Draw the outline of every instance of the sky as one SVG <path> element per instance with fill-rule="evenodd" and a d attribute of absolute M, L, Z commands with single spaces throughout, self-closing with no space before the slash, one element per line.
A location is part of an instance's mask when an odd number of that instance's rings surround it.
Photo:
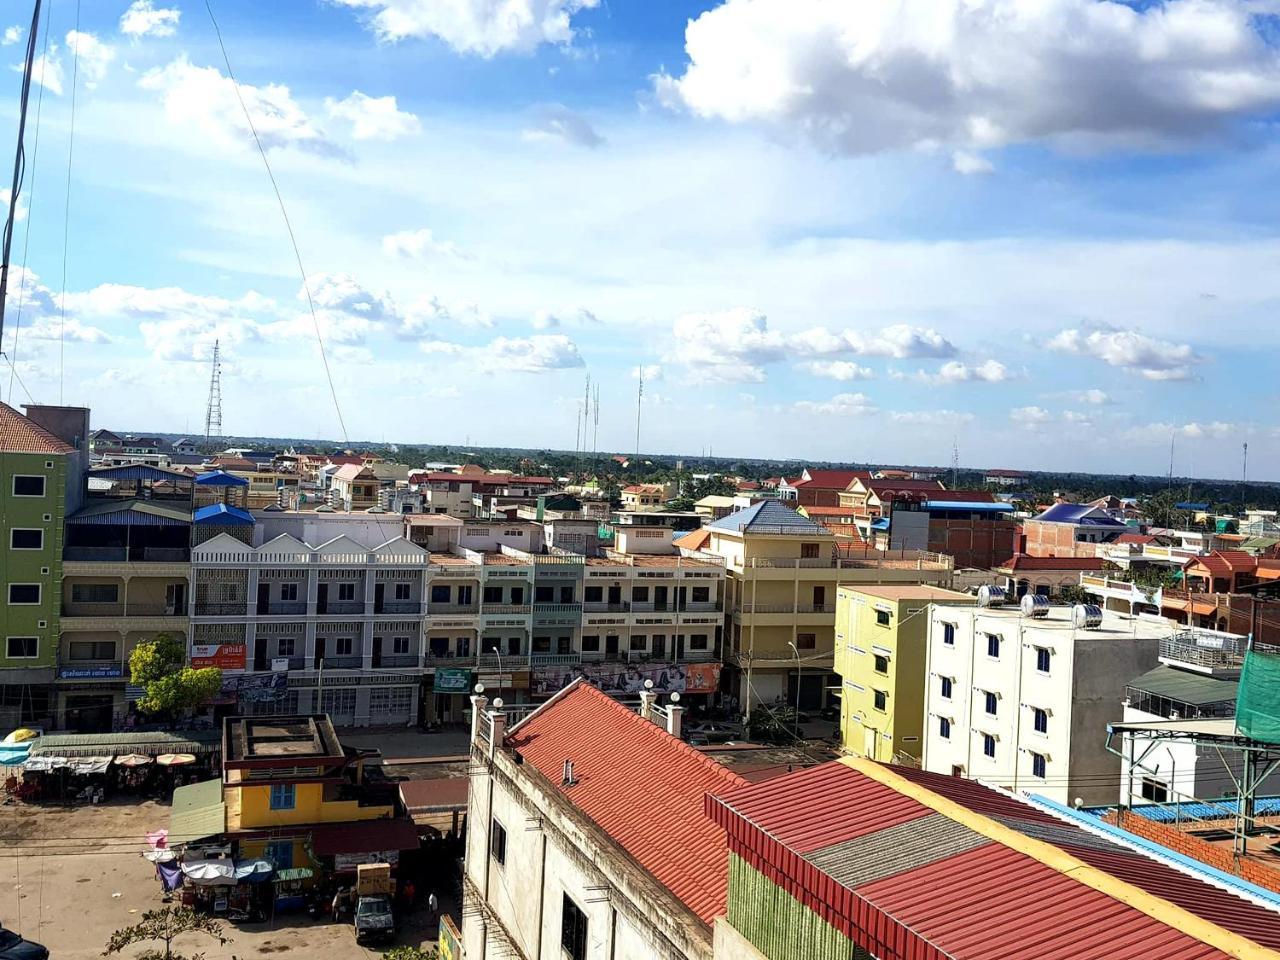
<path fill-rule="evenodd" d="M 969 466 L 1164 474 L 1205 476 L 1239 478 L 1245 442 L 1251 479 L 1280 479 L 1279 192 L 1280 0 L 929 0 L 287 0 L 211 0 L 237 84 L 232 81 L 203 0 L 93 0 L 46 0 L 33 90 L 0 373 L 0 399 L 91 405 L 96 427 L 202 433 L 214 341 L 222 354 L 224 433 L 573 449 L 586 377 L 599 387 L 598 449 L 630 452 L 636 444 L 637 372 L 644 370 L 640 447 L 651 452 L 925 464 Z M 12 150 L 31 2 L 0 0 L 0 156 Z M 244 112 L 248 111 L 279 186 L 306 275 L 305 281 Z M 331 397 L 316 330 L 322 338 L 342 418 Z"/>

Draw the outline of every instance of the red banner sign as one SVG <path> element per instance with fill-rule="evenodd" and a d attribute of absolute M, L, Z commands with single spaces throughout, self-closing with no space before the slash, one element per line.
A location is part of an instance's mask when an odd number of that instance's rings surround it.
<path fill-rule="evenodd" d="M 243 644 L 222 644 L 220 645 L 195 645 L 191 647 L 190 665 L 194 668 L 216 667 L 226 670 L 244 670 L 247 662 L 247 646 Z"/>

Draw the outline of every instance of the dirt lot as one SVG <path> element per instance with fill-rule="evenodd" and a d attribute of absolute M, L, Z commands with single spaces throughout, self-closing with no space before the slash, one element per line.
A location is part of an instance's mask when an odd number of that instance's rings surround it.
<path fill-rule="evenodd" d="M 168 806 L 146 802 L 95 807 L 57 808 L 9 804 L 0 806 L 0 924 L 46 946 L 57 960 L 87 960 L 99 957 L 110 932 L 135 922 L 144 911 L 164 906 L 153 866 L 141 857 L 146 831 L 167 825 Z M 273 925 L 226 925 L 232 942 L 221 948 L 198 936 L 180 944 L 190 950 L 204 952 L 208 960 L 266 957 L 305 960 L 377 956 L 379 951 L 356 947 L 351 926 L 311 920 L 304 914 L 280 919 Z M 427 944 L 434 940 L 421 910 L 404 922 L 397 943 Z"/>

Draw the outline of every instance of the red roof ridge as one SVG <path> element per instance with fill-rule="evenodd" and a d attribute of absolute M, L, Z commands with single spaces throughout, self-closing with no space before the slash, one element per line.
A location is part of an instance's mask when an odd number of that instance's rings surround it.
<path fill-rule="evenodd" d="M 4 403 L 0 403 L 0 451 L 14 453 L 67 454 L 76 452 L 75 448 L 12 407 Z"/>

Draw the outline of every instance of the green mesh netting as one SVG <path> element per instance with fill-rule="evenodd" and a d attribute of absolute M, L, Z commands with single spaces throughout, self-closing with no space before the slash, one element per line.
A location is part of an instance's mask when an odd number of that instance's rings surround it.
<path fill-rule="evenodd" d="M 1270 743 L 1280 743 L 1280 655 L 1251 651 L 1246 654 L 1245 663 L 1239 685 L 1236 715 L 1237 728 L 1243 734 L 1257 740 Z"/>

